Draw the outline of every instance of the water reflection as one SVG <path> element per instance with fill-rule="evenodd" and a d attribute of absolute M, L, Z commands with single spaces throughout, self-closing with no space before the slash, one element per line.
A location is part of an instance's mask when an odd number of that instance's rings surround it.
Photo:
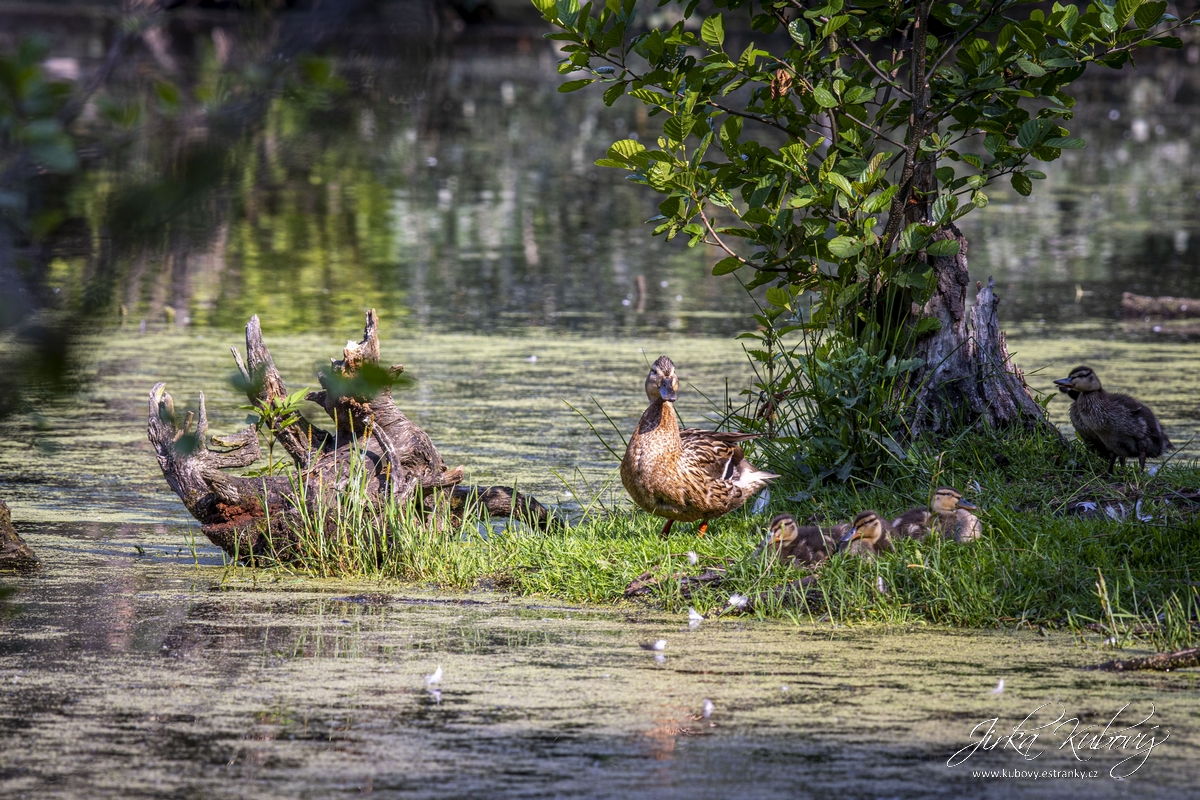
<path fill-rule="evenodd" d="M 183 110 L 160 124 L 142 126 L 92 160 L 75 202 L 94 235 L 117 220 L 146 230 L 165 223 L 169 233 L 130 252 L 63 252 L 54 267 L 55 286 L 72 292 L 99 257 L 119 259 L 126 288 L 120 301 L 130 322 L 237 329 L 251 313 L 268 311 L 267 330 L 343 329 L 366 308 L 377 305 L 421 331 L 524 331 L 537 328 L 616 334 L 695 333 L 727 335 L 743 328 L 751 303 L 734 281 L 707 275 L 716 255 L 651 238 L 643 221 L 655 212 L 653 195 L 592 163 L 615 137 L 654 137 L 657 122 L 627 98 L 606 109 L 591 93 L 559 94 L 555 52 L 539 26 L 505 26 L 450 42 L 348 26 L 330 50 L 338 87 L 254 94 L 250 103 L 232 107 L 210 100 L 224 83 L 251 86 L 280 31 L 230 17 L 203 17 L 136 52 L 132 65 L 115 77 L 108 94 L 149 107 L 155 84 L 141 73 L 170 62 L 183 90 Z M 1001 313 L 1010 321 L 1112 321 L 1121 291 L 1200 295 L 1197 217 L 1197 73 L 1180 65 L 1200 58 L 1194 45 L 1185 54 L 1148 54 L 1139 71 L 1085 75 L 1072 131 L 1090 142 L 1047 168 L 1049 178 L 1028 201 L 997 185 L 990 208 L 965 218 L 975 278 L 995 274 L 1007 301 Z M 104 26 L 79 19 L 74 35 L 57 41 L 50 61 L 65 75 L 87 72 Z"/>
<path fill-rule="evenodd" d="M 346 594 L 347 588 L 194 566 L 191 556 L 144 558 L 133 552 L 132 541 L 163 549 L 179 541 L 180 530 L 58 527 L 26 532 L 45 559 L 42 574 L 17 579 L 19 615 L 0 621 L 0 791 L 5 797 L 90 794 L 164 796 L 238 794 L 294 796 L 368 790 L 412 797 L 493 796 L 517 793 L 572 797 L 742 797 L 749 779 L 759 797 L 795 797 L 798 785 L 817 795 L 857 797 L 1011 796 L 1008 781 L 994 788 L 944 764 L 978 721 L 998 716 L 1011 724 L 1051 696 L 1091 724 L 1125 703 L 1156 706 L 1156 721 L 1185 742 L 1198 709 L 1187 674 L 1125 675 L 1119 681 L 1077 668 L 1098 658 L 1065 636 L 932 630 L 834 632 L 734 619 L 710 620 L 701 631 L 686 632 L 682 618 L 629 609 L 546 608 L 536 601 L 481 594 L 459 599 L 369 588 L 364 594 Z M 1196 748 L 1167 744 L 1136 777 L 1141 792 L 1184 795 L 1196 772 Z M 1045 797 L 1116 797 L 1127 784 L 1079 780 L 1025 783 Z M 671 636 L 672 656 L 665 666 L 651 665 L 638 642 Z M 1013 753 L 980 754 L 975 769 L 1024 768 Z M 443 664 L 440 703 L 430 700 L 422 677 Z M 1070 755 L 1052 750 L 1037 762 L 1040 769 L 1070 769 Z M 989 693 L 999 677 L 1007 679 L 1003 696 Z M 705 720 L 703 699 L 712 697 L 716 710 Z"/>

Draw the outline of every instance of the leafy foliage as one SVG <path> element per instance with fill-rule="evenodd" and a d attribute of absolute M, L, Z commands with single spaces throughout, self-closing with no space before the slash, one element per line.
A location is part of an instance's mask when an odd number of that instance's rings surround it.
<path fill-rule="evenodd" d="M 713 272 L 753 271 L 750 287 L 777 281 L 821 293 L 830 318 L 843 319 L 896 284 L 925 294 L 933 289 L 924 256 L 952 255 L 950 244 L 930 244 L 934 231 L 988 202 L 984 187 L 1004 175 L 1021 195 L 1045 175 L 1030 164 L 1056 160 L 1063 150 L 1085 146 L 1064 127 L 1075 101 L 1066 90 L 1091 62 L 1120 69 L 1140 46 L 1180 47 L 1172 32 L 1197 18 L 1174 19 L 1161 1 L 1054 5 L 1050 13 L 1014 0 L 968 0 L 962 3 L 768 0 L 713 0 L 721 11 L 703 20 L 697 33 L 688 28 L 699 0 L 678 0 L 683 18 L 669 29 L 634 33 L 635 0 L 580 4 L 575 0 L 534 0 L 546 19 L 562 30 L 547 37 L 562 42 L 561 74 L 589 74 L 563 84 L 564 92 L 603 82 L 606 104 L 627 93 L 664 118 L 662 134 L 651 147 L 630 139 L 615 142 L 598 165 L 628 170 L 632 179 L 665 196 L 653 232 L 719 247 L 726 255 Z M 761 40 L 786 29 L 787 45 L 771 50 L 752 42 L 739 53 L 727 50 L 727 15 L 738 15 Z"/>
<path fill-rule="evenodd" d="M 630 179 L 663 195 L 653 234 L 716 247 L 723 253 L 712 274 L 736 274 L 748 289 L 773 284 L 755 336 L 768 344 L 749 352 L 764 370 L 756 387 L 794 440 L 803 473 L 869 476 L 898 447 L 903 399 L 897 377 L 922 365 L 909 359 L 912 340 L 941 324 L 917 313 L 936 290 L 935 258 L 957 256 L 961 242 L 946 230 L 954 221 L 989 202 L 985 187 L 1006 176 L 1017 194 L 1029 195 L 1045 174 L 1033 166 L 1085 145 L 1066 128 L 1075 102 L 1067 90 L 1091 63 L 1121 69 L 1141 46 L 1180 47 L 1175 31 L 1197 19 L 1200 10 L 1177 20 L 1162 2 L 1054 3 L 1050 11 L 1019 0 L 966 0 L 960 3 L 890 0 L 712 0 L 718 12 L 695 21 L 699 0 L 676 0 L 681 18 L 668 29 L 637 30 L 635 0 L 609 0 L 581 5 L 575 0 L 534 0 L 546 20 L 561 29 L 547 37 L 563 44 L 559 73 L 572 76 L 563 92 L 603 83 L 605 104 L 629 94 L 663 119 L 662 133 L 653 144 L 626 138 L 614 143 L 597 165 L 627 170 Z M 806 320 L 797 315 L 775 330 L 779 317 L 806 291 L 817 297 Z M 799 350 L 777 346 L 789 330 L 816 338 Z"/>

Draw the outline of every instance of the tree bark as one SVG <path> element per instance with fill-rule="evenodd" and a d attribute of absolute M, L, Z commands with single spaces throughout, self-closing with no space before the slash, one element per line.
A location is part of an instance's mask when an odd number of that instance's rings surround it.
<path fill-rule="evenodd" d="M 390 385 L 404 367 L 379 368 L 378 319 L 373 309 L 367 313 L 363 341 L 348 343 L 341 358 L 318 376 L 324 389 L 307 396 L 325 409 L 334 426 L 331 433 L 301 418 L 289 425 L 277 412 L 288 394 L 264 340 L 257 315 L 246 325 L 246 357 L 232 347 L 247 398 L 263 414 L 265 427 L 295 464 L 294 474 L 251 477 L 229 474 L 226 470 L 248 467 L 262 457 L 256 428 L 250 425 L 231 437 L 208 436 L 207 408 L 201 392 L 196 414 L 189 412 L 181 419 L 162 382 L 150 393 L 148 434 L 165 478 L 211 541 L 238 560 L 266 554 L 285 560 L 294 557 L 305 514 L 311 521 L 320 510 L 335 507 L 338 493 L 345 490 L 353 459 L 361 458 L 368 472 L 365 489 L 372 504 L 413 502 L 423 518 L 430 520 L 438 510 L 448 510 L 452 521 L 459 521 L 469 505 L 495 516 L 516 516 L 542 529 L 555 523 L 544 505 L 507 487 L 462 486 L 463 466 L 448 470 L 428 435 L 402 414 L 393 401 Z M 335 535 L 332 520 L 324 520 L 322 535 Z"/>
<path fill-rule="evenodd" d="M 35 568 L 39 565 L 38 560 L 32 550 L 17 532 L 12 524 L 10 510 L 4 501 L 0 499 L 0 570 L 13 569 L 23 571 Z"/>
<path fill-rule="evenodd" d="M 978 282 L 975 304 L 967 313 L 966 300 L 969 282 L 966 239 L 952 223 L 934 234 L 931 240 L 956 239 L 960 244 L 958 255 L 937 257 L 933 266 L 937 284 L 932 297 L 920 309 L 914 308 L 914 318 L 936 318 L 941 328 L 917 339 L 912 348 L 912 355 L 923 359 L 925 364 L 910 376 L 909 384 L 914 400 L 911 426 L 913 433 L 949 434 L 977 424 L 1000 428 L 1021 427 L 1059 434 L 1031 394 L 1021 370 L 1012 363 L 997 316 L 999 300 L 994 291 L 994 281 L 991 277 L 985 287 Z"/>

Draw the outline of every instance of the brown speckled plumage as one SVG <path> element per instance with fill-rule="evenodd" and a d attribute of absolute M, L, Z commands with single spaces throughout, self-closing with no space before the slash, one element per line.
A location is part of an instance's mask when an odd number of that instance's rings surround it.
<path fill-rule="evenodd" d="M 906 511 L 890 523 L 893 537 L 923 539 L 933 530 L 943 537 L 962 543 L 978 539 L 982 534 L 982 522 L 969 511 L 977 508 L 963 499 L 960 493 L 949 487 L 936 489 L 930 509 L 916 508 Z"/>
<path fill-rule="evenodd" d="M 1145 405 L 1129 395 L 1105 392 L 1095 372 L 1086 366 L 1075 367 L 1067 378 L 1056 380 L 1056 385 L 1073 400 L 1069 414 L 1078 436 L 1089 448 L 1108 460 L 1107 470 L 1111 473 L 1117 458 L 1124 467 L 1127 458 L 1138 458 L 1139 466 L 1144 470 L 1147 457 L 1158 457 L 1174 448 L 1152 411 Z"/>
<path fill-rule="evenodd" d="M 671 521 L 708 521 L 738 508 L 777 475 L 759 470 L 747 461 L 738 443 L 757 436 L 753 434 L 680 429 L 673 405 L 678 383 L 671 360 L 664 355 L 655 362 L 646 381 L 647 395 L 651 402 L 630 439 L 620 470 L 623 484 L 634 502 L 642 509 Z"/>
<path fill-rule="evenodd" d="M 837 551 L 838 540 L 850 530 L 851 526 L 846 524 L 822 527 L 815 525 L 799 526 L 792 514 L 779 514 L 770 523 L 769 533 L 763 547 L 778 557 L 781 562 L 800 567 L 814 566 L 822 562 Z"/>

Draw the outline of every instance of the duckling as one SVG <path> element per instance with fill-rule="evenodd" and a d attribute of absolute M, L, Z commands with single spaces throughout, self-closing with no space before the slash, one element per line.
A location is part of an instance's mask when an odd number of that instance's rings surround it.
<path fill-rule="evenodd" d="M 650 404 L 630 439 L 620 469 L 623 484 L 635 504 L 647 512 L 667 519 L 660 533 L 667 535 L 674 521 L 689 522 L 701 520 L 700 535 L 707 530 L 708 521 L 738 508 L 779 475 L 758 469 L 746 459 L 739 442 L 757 438 L 756 434 L 681 429 L 672 403 L 677 399 L 678 382 L 673 361 L 663 355 L 653 365 L 646 379 L 645 388 Z"/>
<path fill-rule="evenodd" d="M 852 530 L 842 538 L 840 545 L 842 551 L 850 555 L 857 555 L 873 559 L 877 554 L 893 550 L 891 538 L 891 524 L 880 518 L 876 511 L 864 511 L 855 518 Z"/>
<path fill-rule="evenodd" d="M 1125 466 L 1127 458 L 1137 457 L 1140 469 L 1144 470 L 1147 457 L 1157 457 L 1174 448 L 1152 411 L 1146 405 L 1125 394 L 1109 393 L 1103 390 L 1099 379 L 1091 368 L 1080 366 L 1072 370 L 1067 378 L 1055 380 L 1055 384 L 1073 400 L 1070 410 L 1070 418 L 1078 436 L 1089 448 L 1108 459 L 1107 472 L 1111 474 L 1117 458 Z"/>
<path fill-rule="evenodd" d="M 823 529 L 816 525 L 799 526 L 792 515 L 784 513 L 776 516 L 771 521 L 765 547 L 774 549 L 780 560 L 785 563 L 790 560 L 794 566 L 813 566 L 824 561 L 833 553 L 837 551 L 838 539 L 847 532 L 850 526 L 841 525 Z"/>
<path fill-rule="evenodd" d="M 978 539 L 982 534 L 982 525 L 979 519 L 970 512 L 978 508 L 964 499 L 960 493 L 950 487 L 941 487 L 935 492 L 930 509 L 914 508 L 905 512 L 890 523 L 893 535 L 918 539 L 923 539 L 931 530 L 936 531 L 944 537 L 962 543 Z"/>

